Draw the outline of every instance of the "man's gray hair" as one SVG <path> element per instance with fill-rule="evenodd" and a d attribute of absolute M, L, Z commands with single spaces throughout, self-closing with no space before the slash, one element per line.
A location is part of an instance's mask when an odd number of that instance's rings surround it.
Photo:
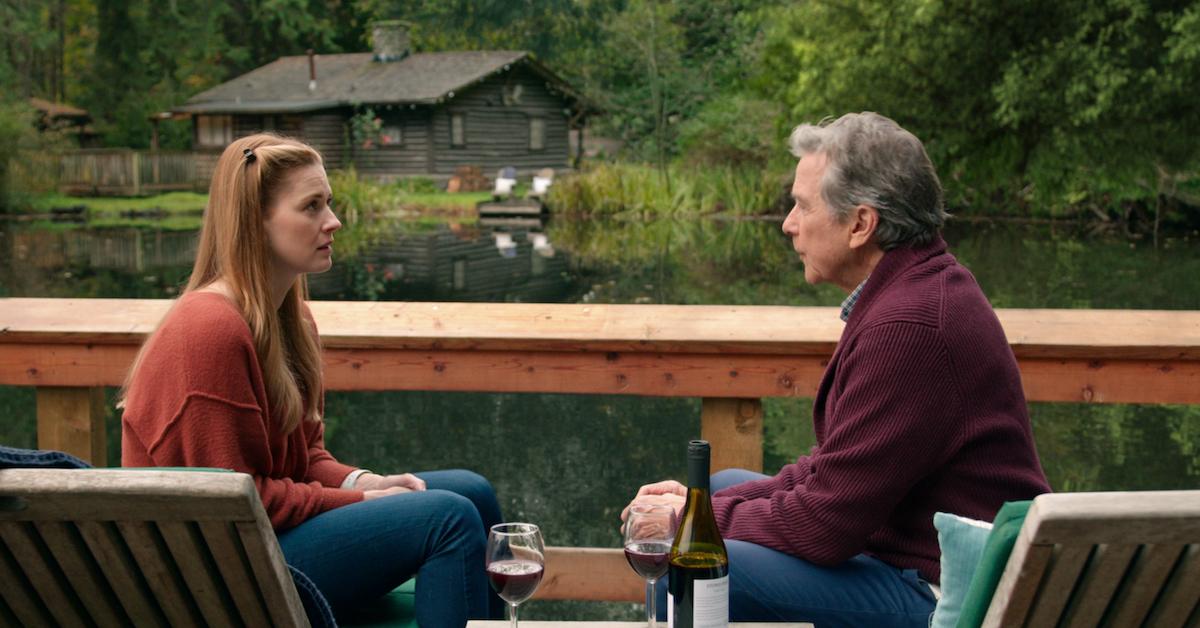
<path fill-rule="evenodd" d="M 933 240 L 948 216 L 944 209 L 941 184 L 920 140 L 887 117 L 871 112 L 847 114 L 833 121 L 826 120 L 817 125 L 800 125 L 793 130 L 789 140 L 790 149 L 796 157 L 820 153 L 826 156 L 827 164 L 821 185 L 822 198 L 839 220 L 844 220 L 855 206 L 868 205 L 878 210 L 879 222 L 875 234 L 877 244 L 884 250 L 905 246 L 923 245 Z"/>

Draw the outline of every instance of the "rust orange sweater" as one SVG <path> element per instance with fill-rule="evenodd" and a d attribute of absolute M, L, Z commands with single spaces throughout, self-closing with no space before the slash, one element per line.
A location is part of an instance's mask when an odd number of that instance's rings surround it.
<path fill-rule="evenodd" d="M 282 434 L 278 421 L 272 419 L 264 382 L 248 325 L 234 305 L 221 294 L 194 292 L 184 295 L 170 311 L 147 349 L 141 367 L 130 385 L 122 422 L 122 466 L 188 466 L 225 468 L 251 474 L 272 524 L 277 530 L 292 528 L 316 514 L 362 500 L 362 492 L 337 488 L 354 468 L 338 462 L 323 446 L 323 423 L 305 421 L 289 434 Z"/>

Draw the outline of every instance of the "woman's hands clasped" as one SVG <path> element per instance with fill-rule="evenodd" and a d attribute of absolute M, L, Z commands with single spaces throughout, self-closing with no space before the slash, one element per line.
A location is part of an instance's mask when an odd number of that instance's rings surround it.
<path fill-rule="evenodd" d="M 370 500 L 397 494 L 422 491 L 426 490 L 426 483 L 418 477 L 410 473 L 383 476 L 372 473 L 366 473 L 357 478 L 353 488 L 364 491 L 364 500 Z"/>

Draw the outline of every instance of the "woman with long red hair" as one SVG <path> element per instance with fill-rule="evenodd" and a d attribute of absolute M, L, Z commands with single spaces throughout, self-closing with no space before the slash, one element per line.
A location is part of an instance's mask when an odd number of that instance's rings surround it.
<path fill-rule="evenodd" d="M 308 273 L 323 272 L 332 266 L 334 234 L 341 226 L 331 207 L 333 199 L 320 154 L 307 144 L 268 133 L 235 140 L 221 155 L 214 173 L 193 271 L 186 289 L 138 354 L 124 391 L 122 462 L 125 466 L 181 466 L 226 468 L 252 475 L 287 561 L 312 579 L 338 615 L 383 595 L 417 574 L 417 618 L 422 626 L 464 626 L 468 617 L 487 617 L 489 602 L 484 566 L 485 530 L 502 519 L 495 494 L 485 478 L 464 470 L 379 475 L 339 463 L 323 446 L 321 348 L 316 326 L 306 305 Z"/>

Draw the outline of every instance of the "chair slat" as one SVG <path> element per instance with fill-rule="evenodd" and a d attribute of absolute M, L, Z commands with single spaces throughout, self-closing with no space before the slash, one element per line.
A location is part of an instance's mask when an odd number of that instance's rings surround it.
<path fill-rule="evenodd" d="M 992 602 L 985 617 L 983 626 L 987 628 L 1022 625 L 1036 596 L 1044 573 L 1052 555 L 1052 546 L 1031 545 L 1023 530 L 1016 542 L 1008 563 L 997 586 Z"/>
<path fill-rule="evenodd" d="M 1158 597 L 1167 578 L 1183 550 L 1181 545 L 1148 545 L 1143 547 L 1136 561 L 1128 572 L 1113 604 L 1110 617 L 1104 621 L 1116 626 L 1133 626 L 1140 625 Z"/>
<path fill-rule="evenodd" d="M 1078 587 L 1077 598 L 1081 603 L 1074 604 L 1068 609 L 1062 625 L 1066 628 L 1091 628 L 1098 625 L 1111 599 L 1139 546 L 1133 545 L 1109 545 L 1097 546 Z"/>
<path fill-rule="evenodd" d="M 239 522 L 235 524 L 258 583 L 258 587 L 267 603 L 274 624 L 280 628 L 308 628 L 310 625 L 288 571 L 278 544 L 273 533 L 267 534 L 263 528 L 270 530 L 269 522 L 261 520 L 253 523 Z"/>
<path fill-rule="evenodd" d="M 101 626 L 123 626 L 129 623 L 88 548 L 71 524 L 60 522 L 40 522 L 35 525 L 46 545 L 93 620 Z"/>
<path fill-rule="evenodd" d="M 159 531 L 179 568 L 195 603 L 209 626 L 241 626 L 232 598 L 224 588 L 219 572 L 208 553 L 198 529 L 193 524 L 177 522 L 163 522 L 158 524 Z"/>
<path fill-rule="evenodd" d="M 125 541 L 113 522 L 79 521 L 76 526 L 126 613 L 137 627 L 167 628 L 168 624 Z"/>
<path fill-rule="evenodd" d="M 0 542 L 0 594 L 17 620 L 12 625 L 27 626 L 33 628 L 48 628 L 56 624 L 31 586 L 23 570 L 9 551 L 5 543 Z"/>
<path fill-rule="evenodd" d="M 1037 594 L 1032 611 L 1029 616 L 1028 623 L 1033 626 L 1055 626 L 1068 603 L 1077 581 L 1092 552 L 1092 546 L 1075 546 L 1057 547 L 1053 551 L 1052 558 L 1046 574 L 1042 577 L 1042 584 Z"/>
<path fill-rule="evenodd" d="M 199 527 L 241 616 L 242 621 L 248 626 L 270 626 L 266 608 L 250 565 L 242 548 L 241 540 L 232 524 L 221 522 L 200 522 Z"/>
<path fill-rule="evenodd" d="M 1200 613 L 1200 542 L 1186 547 L 1162 594 L 1151 615 L 1147 619 L 1144 625 L 1165 628 L 1179 628 L 1185 626 L 1190 616 Z M 1196 623 L 1200 623 L 1200 617 L 1196 617 Z"/>
<path fill-rule="evenodd" d="M 0 512 L 0 520 L 38 521 L 43 520 L 73 521 L 86 520 L 157 521 L 223 520 L 250 517 L 249 499 L 257 500 L 251 479 L 241 474 L 181 472 L 168 472 L 149 470 L 91 469 L 70 470 L 69 476 L 58 469 L 0 469 L 5 495 L 29 497 L 27 507 L 18 512 Z"/>
<path fill-rule="evenodd" d="M 131 522 L 121 521 L 116 523 L 119 530 L 170 625 L 174 627 L 199 627 L 201 623 L 198 610 L 193 607 L 190 597 L 184 590 L 186 586 L 172 557 L 153 524 L 144 522 Z"/>
<path fill-rule="evenodd" d="M 1040 496 L 1035 503 L 1037 515 L 1033 542 L 1052 544 L 1101 544 L 1127 540 L 1145 544 L 1188 544 L 1200 536 L 1200 491 L 1139 491 L 1135 492 L 1068 493 Z"/>
<path fill-rule="evenodd" d="M 2 522 L 0 526 L 0 535 L 15 559 L 22 567 L 34 590 L 39 596 L 58 624 L 68 626 L 78 626 L 89 625 L 85 614 L 61 579 L 59 567 L 50 556 L 43 553 L 44 546 L 40 537 L 30 523 Z"/>
<path fill-rule="evenodd" d="M 20 626 L 22 623 L 9 607 L 2 595 L 0 595 L 0 626 Z"/>

